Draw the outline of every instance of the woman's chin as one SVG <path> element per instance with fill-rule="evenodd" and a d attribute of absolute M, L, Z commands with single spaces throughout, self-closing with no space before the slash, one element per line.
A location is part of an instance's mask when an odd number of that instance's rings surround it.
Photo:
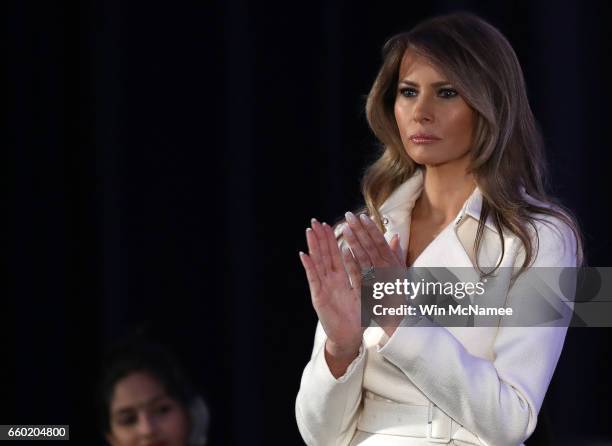
<path fill-rule="evenodd" d="M 431 156 L 431 154 L 427 155 L 414 156 L 414 154 L 409 154 L 409 157 L 417 164 L 421 166 L 435 166 L 446 163 L 449 160 L 441 159 L 439 158 L 441 157 Z"/>
<path fill-rule="evenodd" d="M 430 167 L 439 167 L 443 165 L 459 163 L 459 164 L 463 164 L 470 158 L 467 158 L 468 152 L 464 154 L 449 154 L 435 153 L 430 150 L 412 150 L 406 152 L 411 159 L 418 165 Z"/>

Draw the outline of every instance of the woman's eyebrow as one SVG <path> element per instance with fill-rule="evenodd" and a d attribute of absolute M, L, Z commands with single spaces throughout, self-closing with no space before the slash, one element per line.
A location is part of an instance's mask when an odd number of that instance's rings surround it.
<path fill-rule="evenodd" d="M 430 86 L 434 87 L 438 87 L 444 85 L 450 85 L 451 83 L 447 81 L 436 81 L 438 82 L 431 83 Z M 418 83 L 408 80 L 401 80 L 400 83 L 401 84 L 418 87 L 419 85 Z"/>
<path fill-rule="evenodd" d="M 134 407 L 125 407 L 116 410 L 113 412 L 113 416 L 119 416 L 123 414 L 130 413 L 136 410 L 135 409 Z"/>
<path fill-rule="evenodd" d="M 148 406 L 156 403 L 160 401 L 164 400 L 169 397 L 165 394 L 160 394 L 143 402 L 125 407 L 121 407 L 114 409 L 113 414 L 117 415 L 137 410 L 142 407 Z"/>

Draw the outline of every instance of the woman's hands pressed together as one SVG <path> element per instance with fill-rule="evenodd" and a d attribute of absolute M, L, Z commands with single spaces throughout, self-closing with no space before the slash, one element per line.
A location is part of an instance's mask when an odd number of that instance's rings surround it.
<path fill-rule="evenodd" d="M 353 213 L 346 213 L 347 224 L 343 229 L 343 234 L 351 249 L 345 247 L 341 252 L 333 232 L 330 226 L 312 219 L 312 228 L 307 228 L 306 235 L 309 253 L 300 253 L 300 258 L 305 269 L 309 285 L 313 306 L 327 336 L 325 350 L 327 362 L 333 375 L 338 377 L 344 374 L 348 366 L 358 354 L 365 328 L 361 325 L 361 270 L 372 268 L 396 267 L 404 265 L 398 235 L 394 236 L 388 245 L 382 233 L 373 221 L 363 213 L 358 219 Z"/>
<path fill-rule="evenodd" d="M 348 225 L 344 228 L 343 233 L 353 252 L 358 262 L 360 269 L 394 267 L 404 267 L 403 256 L 399 242 L 399 238 L 396 233 L 388 243 L 379 229 L 373 221 L 365 214 L 361 214 L 358 219 L 351 211 L 345 214 Z"/>

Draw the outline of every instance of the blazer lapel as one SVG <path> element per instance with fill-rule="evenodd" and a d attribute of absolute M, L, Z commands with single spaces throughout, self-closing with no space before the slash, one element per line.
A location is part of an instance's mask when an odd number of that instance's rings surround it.
<path fill-rule="evenodd" d="M 475 267 L 474 245 L 483 199 L 482 194 L 477 187 L 467 200 L 456 218 L 428 245 L 415 262 L 414 267 L 449 268 L 451 271 L 437 270 L 443 277 L 435 278 L 442 281 L 451 280 L 475 283 L 481 281 L 481 277 Z M 423 183 L 423 175 L 419 168 L 413 176 L 395 190 L 380 208 L 381 214 L 386 231 L 385 238 L 389 242 L 394 234 L 398 234 L 403 254 L 407 252 L 410 233 L 411 214 L 415 203 L 422 191 Z M 495 266 L 501 254 L 498 233 L 490 215 L 485 222 L 485 230 L 483 234 L 483 241 L 479 255 L 480 265 L 484 268 Z M 496 289 L 505 282 L 492 277 L 485 286 L 487 299 L 481 299 L 477 296 L 469 296 L 469 303 L 503 306 L 506 289 Z M 490 316 L 470 316 L 465 326 L 491 326 Z M 512 241 L 508 234 L 504 234 L 507 250 L 510 246 Z"/>
<path fill-rule="evenodd" d="M 410 228 L 410 218 L 412 209 L 416 201 L 422 192 L 423 184 L 423 175 L 421 169 L 417 169 L 413 175 L 396 189 L 379 208 L 386 231 L 385 238 L 389 242 L 395 233 L 399 235 L 402 251 L 405 255 L 408 247 Z"/>

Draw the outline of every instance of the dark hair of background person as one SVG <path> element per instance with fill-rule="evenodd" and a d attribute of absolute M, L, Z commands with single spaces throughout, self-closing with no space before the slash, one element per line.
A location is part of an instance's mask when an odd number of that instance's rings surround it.
<path fill-rule="evenodd" d="M 197 392 L 176 358 L 165 346 L 158 342 L 149 340 L 139 335 L 133 335 L 111 347 L 105 358 L 98 389 L 98 416 L 100 433 L 104 434 L 111 431 L 110 411 L 115 385 L 122 379 L 135 372 L 147 372 L 153 375 L 160 383 L 169 396 L 181 404 L 190 415 L 190 408 L 198 396 Z"/>

